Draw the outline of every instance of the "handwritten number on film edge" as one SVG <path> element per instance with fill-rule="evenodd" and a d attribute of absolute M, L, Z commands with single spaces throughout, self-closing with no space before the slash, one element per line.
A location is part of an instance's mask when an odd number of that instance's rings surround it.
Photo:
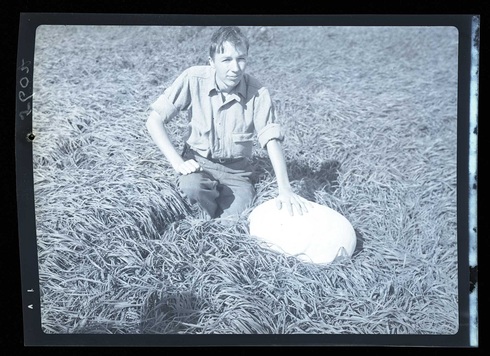
<path fill-rule="evenodd" d="M 27 100 L 32 98 L 33 94 L 27 95 L 24 90 L 20 90 L 18 94 L 18 98 L 22 103 L 26 103 L 25 110 L 20 111 L 19 114 L 20 119 L 23 120 L 27 117 L 32 114 L 31 106 L 31 102 Z M 22 89 L 25 89 L 29 87 L 30 83 L 29 77 L 26 75 L 30 73 L 31 61 L 26 61 L 22 58 L 22 63 L 19 69 L 22 72 L 24 72 L 25 76 L 22 76 L 19 81 L 19 84 Z"/>

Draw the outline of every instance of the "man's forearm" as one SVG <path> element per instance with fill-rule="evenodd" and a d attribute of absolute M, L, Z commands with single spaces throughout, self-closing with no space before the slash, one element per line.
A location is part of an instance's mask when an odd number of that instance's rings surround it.
<path fill-rule="evenodd" d="M 172 143 L 162 122 L 161 117 L 154 110 L 149 116 L 146 125 L 148 131 L 151 137 L 157 146 L 167 159 L 174 168 L 178 167 L 178 166 L 184 162 L 183 158 L 179 154 Z"/>
<path fill-rule="evenodd" d="M 268 153 L 270 159 L 276 176 L 278 187 L 279 192 L 288 192 L 292 191 L 288 176 L 286 163 L 280 142 L 276 140 L 271 140 L 266 145 Z"/>
<path fill-rule="evenodd" d="M 285 159 L 280 142 L 275 140 L 270 140 L 266 146 L 275 173 L 278 185 L 278 196 L 276 199 L 276 205 L 280 210 L 285 206 L 291 216 L 294 215 L 295 211 L 301 215 L 308 212 L 308 209 L 311 205 L 309 201 L 301 197 L 295 193 L 293 191 L 289 181 Z"/>

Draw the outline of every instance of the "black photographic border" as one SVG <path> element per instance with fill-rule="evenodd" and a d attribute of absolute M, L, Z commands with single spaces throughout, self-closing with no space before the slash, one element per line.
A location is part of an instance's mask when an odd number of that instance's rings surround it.
<path fill-rule="evenodd" d="M 474 145 L 477 135 L 475 104 L 475 87 L 472 78 L 475 68 L 478 49 L 475 36 L 479 29 L 479 17 L 471 15 L 255 15 L 163 15 L 149 14 L 21 13 L 19 30 L 17 59 L 15 137 L 18 233 L 20 250 L 23 323 L 24 329 L 24 345 L 29 346 L 150 346 L 416 346 L 461 347 L 473 346 L 477 331 L 472 324 L 476 319 L 475 288 L 471 294 L 469 289 L 476 284 L 475 277 L 471 271 L 477 268 L 476 261 L 476 174 L 471 177 L 469 150 L 477 150 Z M 214 25 L 237 24 L 251 26 L 258 25 L 346 26 L 455 26 L 459 32 L 458 83 L 458 166 L 457 171 L 458 195 L 459 331 L 454 335 L 247 335 L 152 335 L 44 334 L 41 329 L 38 282 L 36 234 L 35 223 L 31 134 L 32 130 L 32 74 L 34 55 L 35 33 L 37 27 L 45 24 L 80 25 L 119 25 L 123 26 L 146 25 Z"/>

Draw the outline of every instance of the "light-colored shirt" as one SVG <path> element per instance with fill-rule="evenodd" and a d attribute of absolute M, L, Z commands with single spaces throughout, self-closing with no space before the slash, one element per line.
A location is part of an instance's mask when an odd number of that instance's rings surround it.
<path fill-rule="evenodd" d="M 158 98 L 155 102 L 151 104 L 151 109 L 157 112 L 165 123 L 172 119 L 181 111 L 188 111 L 189 115 L 190 134 L 187 140 L 188 145 L 204 157 L 221 158 L 228 158 L 251 157 L 253 151 L 254 133 L 259 143 L 262 148 L 272 139 L 283 140 L 280 125 L 276 120 L 274 108 L 268 89 L 262 85 L 253 77 L 245 73 L 237 87 L 225 97 L 220 93 L 216 83 L 214 69 L 210 66 L 193 66 L 184 71 Z"/>

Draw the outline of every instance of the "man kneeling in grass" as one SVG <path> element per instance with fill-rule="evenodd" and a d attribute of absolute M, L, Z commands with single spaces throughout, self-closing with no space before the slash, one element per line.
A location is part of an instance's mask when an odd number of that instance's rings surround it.
<path fill-rule="evenodd" d="M 308 201 L 293 192 L 288 177 L 286 164 L 281 145 L 283 137 L 275 116 L 273 104 L 268 89 L 261 85 L 255 78 L 245 73 L 249 46 L 248 40 L 237 27 L 221 27 L 212 35 L 209 53 L 209 65 L 189 67 L 173 83 L 151 106 L 152 110 L 146 124 L 148 130 L 153 140 L 172 166 L 180 175 L 178 181 L 180 188 L 193 204 L 197 202 L 206 211 L 210 218 L 237 216 L 250 206 L 256 193 L 250 177 L 253 172 L 251 161 L 254 134 L 257 134 L 258 141 L 262 147 L 267 149 L 278 182 L 277 208 L 287 208 L 290 214 L 307 212 Z M 170 139 L 163 125 L 184 110 L 190 110 L 190 135 L 185 144 L 184 152 L 179 154 Z"/>

